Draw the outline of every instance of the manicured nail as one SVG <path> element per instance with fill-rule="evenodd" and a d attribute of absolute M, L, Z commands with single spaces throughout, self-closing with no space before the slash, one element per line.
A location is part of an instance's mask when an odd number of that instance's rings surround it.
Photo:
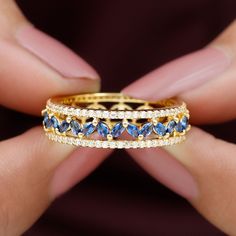
<path fill-rule="evenodd" d="M 136 161 L 148 172 L 156 179 L 164 185 L 176 193 L 185 198 L 190 200 L 196 198 L 198 195 L 198 188 L 196 183 L 193 177 L 187 169 L 179 162 L 163 149 L 149 148 L 150 149 L 139 151 L 141 150 L 130 150 L 131 154 Z"/>
<path fill-rule="evenodd" d="M 49 191 L 50 199 L 54 199 L 70 189 L 77 183 L 83 179 L 99 165 L 111 152 L 111 150 L 101 149 L 97 150 L 89 148 L 78 148 L 56 169 L 52 179 Z"/>
<path fill-rule="evenodd" d="M 231 60 L 230 56 L 228 55 L 218 48 L 208 47 L 177 59 L 164 65 L 143 77 L 127 87 L 121 91 L 125 94 L 145 99 L 155 100 L 167 98 L 178 95 L 180 93 L 193 89 L 214 78 L 224 71 L 230 64 Z"/>
<path fill-rule="evenodd" d="M 20 27 L 16 33 L 16 38 L 19 44 L 35 55 L 43 61 L 48 65 L 58 72 L 64 77 L 72 78 L 81 77 L 93 79 L 97 79 L 98 77 L 97 73 L 81 58 L 70 49 L 57 40 L 30 25 Z"/>

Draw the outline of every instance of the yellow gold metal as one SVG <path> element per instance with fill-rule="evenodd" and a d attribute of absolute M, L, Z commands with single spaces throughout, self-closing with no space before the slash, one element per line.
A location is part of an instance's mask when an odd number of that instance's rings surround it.
<path fill-rule="evenodd" d="M 141 134 L 138 135 L 138 140 L 141 140 L 139 141 L 143 140 L 144 136 Z"/>
<path fill-rule="evenodd" d="M 73 145 L 103 148 L 134 148 L 155 147 L 175 144 L 185 140 L 186 133 L 190 130 L 191 126 L 187 124 L 189 117 L 189 112 L 185 103 L 176 99 L 170 99 L 159 101 L 148 101 L 131 97 L 120 93 L 91 93 L 87 94 L 82 94 L 71 96 L 57 97 L 49 99 L 45 108 L 41 112 L 44 117 L 44 129 L 48 137 L 52 140 Z M 97 132 L 97 124 L 102 121 L 101 125 L 105 125 L 104 130 L 99 132 L 105 132 L 104 135 L 94 138 L 90 134 Z M 141 128 L 147 123 L 151 123 L 152 133 L 144 134 Z M 158 130 L 157 126 L 160 122 L 165 128 L 165 131 Z M 78 127 L 72 127 L 71 120 L 78 122 Z M 175 126 L 171 128 L 167 128 L 172 121 Z M 122 129 L 115 127 L 120 122 L 122 125 Z M 133 135 L 133 132 L 138 132 L 138 135 Z M 129 132 L 127 140 L 127 130 L 130 129 Z M 183 119 L 188 120 L 183 123 Z M 56 121 L 58 124 L 52 123 Z"/>
<path fill-rule="evenodd" d="M 107 135 L 107 140 L 109 141 L 113 140 L 113 136 L 110 134 Z"/>

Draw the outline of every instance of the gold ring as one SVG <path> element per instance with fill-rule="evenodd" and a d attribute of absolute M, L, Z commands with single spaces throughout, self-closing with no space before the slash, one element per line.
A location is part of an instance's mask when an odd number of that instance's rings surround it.
<path fill-rule="evenodd" d="M 138 99 L 118 93 L 91 93 L 87 94 L 82 94 L 71 96 L 58 97 L 52 98 L 47 101 L 46 108 L 42 111 L 43 119 L 43 125 L 45 132 L 49 139 L 61 143 L 85 147 L 108 148 L 141 148 L 156 147 L 176 144 L 185 140 L 187 131 L 190 129 L 189 120 L 189 112 L 185 103 L 175 99 L 170 99 L 159 101 L 149 101 Z"/>

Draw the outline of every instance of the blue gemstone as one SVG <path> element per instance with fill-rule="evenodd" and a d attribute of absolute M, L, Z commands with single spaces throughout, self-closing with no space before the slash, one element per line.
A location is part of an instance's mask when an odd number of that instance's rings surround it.
<path fill-rule="evenodd" d="M 173 120 L 171 120 L 167 125 L 167 132 L 171 134 L 174 130 L 176 125 L 176 122 Z"/>
<path fill-rule="evenodd" d="M 125 128 L 122 123 L 123 122 L 120 122 L 116 123 L 113 127 L 111 131 L 111 135 L 115 138 L 119 137 L 123 132 L 124 132 Z"/>
<path fill-rule="evenodd" d="M 59 126 L 59 124 L 57 118 L 54 116 L 52 116 L 51 119 L 51 121 L 53 128 L 58 128 Z"/>
<path fill-rule="evenodd" d="M 104 122 L 100 121 L 97 126 L 97 130 L 98 134 L 104 137 L 108 137 L 106 136 L 110 133 L 109 128 Z"/>
<path fill-rule="evenodd" d="M 158 122 L 156 126 L 154 126 L 154 130 L 157 134 L 161 136 L 165 136 L 167 130 L 165 125 L 159 122 Z"/>
<path fill-rule="evenodd" d="M 93 133 L 94 132 L 96 127 L 94 126 L 92 122 L 88 122 L 84 124 L 83 127 L 83 131 L 82 129 L 83 134 L 87 136 Z"/>
<path fill-rule="evenodd" d="M 175 128 L 177 132 L 182 132 L 187 128 L 188 124 L 188 119 L 185 115 L 177 124 Z"/>
<path fill-rule="evenodd" d="M 48 113 L 46 112 L 43 113 L 43 118 L 46 119 L 44 118 L 48 117 Z"/>
<path fill-rule="evenodd" d="M 144 138 L 145 137 L 146 137 L 151 134 L 153 126 L 152 123 L 148 123 L 150 122 L 144 124 L 139 132 L 139 134 L 142 134 Z"/>
<path fill-rule="evenodd" d="M 80 122 L 75 121 L 77 120 L 73 120 L 70 122 L 71 132 L 75 135 L 79 135 L 77 134 L 81 132 L 81 127 L 79 123 Z"/>
<path fill-rule="evenodd" d="M 129 123 L 127 127 L 127 132 L 132 136 L 136 138 L 137 138 L 139 134 L 139 130 L 137 126 L 133 124 L 131 124 Z"/>
<path fill-rule="evenodd" d="M 175 128 L 177 132 L 183 132 L 184 128 L 180 120 L 176 125 L 176 127 Z"/>
<path fill-rule="evenodd" d="M 51 119 L 49 117 L 47 113 L 44 114 L 43 124 L 45 127 L 45 128 L 49 129 L 52 125 Z"/>
<path fill-rule="evenodd" d="M 189 123 L 188 118 L 189 117 L 184 116 L 181 121 L 182 125 L 184 129 L 187 129 Z"/>
<path fill-rule="evenodd" d="M 60 133 L 66 132 L 67 131 L 69 127 L 69 123 L 66 121 L 61 121 L 63 122 L 59 125 L 58 129 Z"/>

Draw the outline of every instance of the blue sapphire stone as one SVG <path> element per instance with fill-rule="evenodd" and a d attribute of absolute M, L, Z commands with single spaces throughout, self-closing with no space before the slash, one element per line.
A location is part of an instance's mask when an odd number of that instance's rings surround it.
<path fill-rule="evenodd" d="M 44 128 L 48 128 L 47 129 L 51 127 L 52 125 L 51 119 L 49 117 L 47 113 L 44 114 L 43 125 L 46 127 Z"/>
<path fill-rule="evenodd" d="M 188 124 L 188 119 L 185 115 L 177 124 L 175 128 L 177 132 L 182 132 L 187 128 Z"/>
<path fill-rule="evenodd" d="M 173 120 L 172 120 L 168 123 L 167 128 L 167 132 L 171 134 L 174 130 L 176 126 L 176 122 Z"/>
<path fill-rule="evenodd" d="M 59 127 L 59 123 L 56 117 L 54 116 L 52 116 L 51 119 L 51 121 L 53 128 L 58 128 Z"/>
<path fill-rule="evenodd" d="M 111 131 L 111 135 L 115 138 L 119 137 L 123 132 L 124 132 L 125 128 L 122 123 L 123 122 L 120 122 L 116 123 L 113 127 Z"/>
<path fill-rule="evenodd" d="M 48 118 L 49 117 L 47 112 L 44 112 L 43 115 L 44 119 L 42 120 L 45 121 L 43 120 Z"/>
<path fill-rule="evenodd" d="M 75 120 L 71 120 L 70 124 L 71 130 L 71 131 L 74 135 L 78 135 L 78 132 L 79 134 L 82 130 L 81 131 L 81 127 L 79 123 L 80 122 L 78 122 Z"/>
<path fill-rule="evenodd" d="M 69 127 L 69 123 L 66 121 L 61 121 L 63 122 L 59 125 L 58 129 L 60 133 L 66 132 L 67 131 Z"/>
<path fill-rule="evenodd" d="M 83 130 L 82 131 L 85 136 L 87 136 L 91 134 L 95 131 L 96 127 L 94 126 L 92 122 L 88 122 L 83 125 Z"/>
<path fill-rule="evenodd" d="M 189 122 L 188 117 L 184 116 L 181 121 L 182 125 L 184 129 L 188 129 L 187 128 L 189 124 Z"/>
<path fill-rule="evenodd" d="M 158 122 L 156 126 L 154 126 L 154 130 L 157 134 L 161 136 L 165 136 L 167 131 L 166 126 L 163 124 L 159 122 Z"/>
<path fill-rule="evenodd" d="M 110 133 L 109 128 L 104 122 L 100 121 L 97 126 L 97 130 L 98 134 L 104 137 L 108 137 L 106 136 Z"/>
<path fill-rule="evenodd" d="M 144 124 L 139 132 L 139 134 L 143 135 L 143 137 L 146 137 L 151 134 L 153 127 L 152 123 L 148 123 L 150 122 Z"/>
<path fill-rule="evenodd" d="M 133 124 L 131 124 L 129 123 L 127 127 L 127 132 L 132 136 L 136 138 L 137 138 L 139 134 L 139 130 L 137 126 Z"/>
<path fill-rule="evenodd" d="M 177 132 L 183 132 L 184 128 L 180 120 L 176 125 L 176 127 L 175 128 Z"/>

